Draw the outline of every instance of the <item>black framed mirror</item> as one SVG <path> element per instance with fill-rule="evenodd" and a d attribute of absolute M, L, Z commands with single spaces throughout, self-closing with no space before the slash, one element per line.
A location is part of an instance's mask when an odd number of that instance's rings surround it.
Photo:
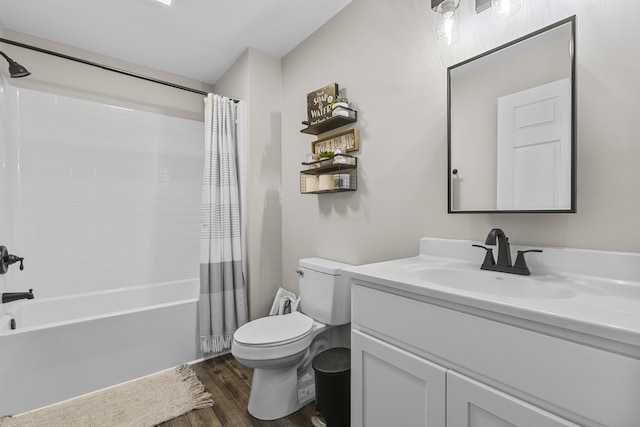
<path fill-rule="evenodd" d="M 448 213 L 572 213 L 576 211 L 576 134 L 575 15 L 448 68 Z"/>

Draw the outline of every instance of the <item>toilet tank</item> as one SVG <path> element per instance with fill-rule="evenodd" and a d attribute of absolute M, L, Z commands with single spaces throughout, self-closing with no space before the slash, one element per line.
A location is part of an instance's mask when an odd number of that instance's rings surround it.
<path fill-rule="evenodd" d="M 342 325 L 351 322 L 351 289 L 349 281 L 342 274 L 342 269 L 353 266 L 352 265 L 330 260 L 318 258 L 307 258 L 299 260 L 299 276 L 300 310 L 305 314 L 322 323 L 330 325 Z"/>

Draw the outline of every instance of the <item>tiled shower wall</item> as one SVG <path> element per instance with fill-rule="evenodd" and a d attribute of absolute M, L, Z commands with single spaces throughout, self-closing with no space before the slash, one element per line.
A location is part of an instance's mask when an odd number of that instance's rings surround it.
<path fill-rule="evenodd" d="M 202 122 L 167 116 L 12 87 L 0 78 L 0 245 L 8 246 L 9 252 L 25 257 L 23 272 L 15 264 L 0 279 L 0 291 L 33 289 L 37 297 L 51 297 L 199 277 L 199 224 L 203 155 L 204 126 Z"/>

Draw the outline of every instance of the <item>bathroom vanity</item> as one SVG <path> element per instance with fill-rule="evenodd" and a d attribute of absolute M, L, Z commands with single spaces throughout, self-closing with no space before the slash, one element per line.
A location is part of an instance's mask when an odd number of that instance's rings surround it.
<path fill-rule="evenodd" d="M 536 426 L 638 426 L 640 421 L 640 254 L 544 247 L 544 253 L 527 254 L 531 277 L 479 270 L 484 255 L 471 245 L 479 242 L 425 238 L 420 241 L 420 256 L 356 267 L 345 270 L 352 284 L 352 426 Z M 511 246 L 515 250 L 534 249 Z"/>

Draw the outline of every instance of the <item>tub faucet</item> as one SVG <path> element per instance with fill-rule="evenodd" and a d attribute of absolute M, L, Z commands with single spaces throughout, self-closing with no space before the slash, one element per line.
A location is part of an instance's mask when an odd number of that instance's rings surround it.
<path fill-rule="evenodd" d="M 29 292 L 14 292 L 2 293 L 2 303 L 7 303 L 23 299 L 33 299 L 34 297 L 33 293 L 33 289 L 29 289 Z"/>
<path fill-rule="evenodd" d="M 530 275 L 530 271 L 525 260 L 524 254 L 528 252 L 543 252 L 539 249 L 534 249 L 523 251 L 518 251 L 515 264 L 512 265 L 511 258 L 511 254 L 509 240 L 502 230 L 498 228 L 494 228 L 489 233 L 485 241 L 485 245 L 496 245 L 496 239 L 497 237 L 498 251 L 497 262 L 493 259 L 492 249 L 484 246 L 474 244 L 473 246 L 482 248 L 486 250 L 486 254 L 481 269 L 522 275 Z"/>

